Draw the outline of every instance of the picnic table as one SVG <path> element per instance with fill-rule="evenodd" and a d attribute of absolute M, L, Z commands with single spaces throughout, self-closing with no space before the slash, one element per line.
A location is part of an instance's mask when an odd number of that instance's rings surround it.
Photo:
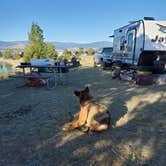
<path fill-rule="evenodd" d="M 46 84 L 48 89 L 52 89 L 55 88 L 58 82 L 61 78 L 63 73 L 64 74 L 67 74 L 67 71 L 66 73 L 62 72 L 67 69 L 68 71 L 68 67 L 67 66 L 53 65 L 43 65 L 45 66 L 39 65 L 33 65 L 27 64 L 29 65 L 19 65 L 15 67 L 18 68 L 22 69 L 22 73 L 21 75 L 11 76 L 13 78 L 20 78 L 27 79 L 29 78 L 42 79 L 46 81 Z M 36 72 L 45 73 L 50 73 L 52 74 L 46 75 L 36 75 L 33 73 L 35 69 L 39 70 Z M 26 68 L 29 69 L 30 73 L 27 74 L 25 70 Z M 52 80 L 52 84 L 50 83 Z M 40 69 L 45 69 L 43 70 Z M 62 80 L 61 81 L 62 83 Z"/>

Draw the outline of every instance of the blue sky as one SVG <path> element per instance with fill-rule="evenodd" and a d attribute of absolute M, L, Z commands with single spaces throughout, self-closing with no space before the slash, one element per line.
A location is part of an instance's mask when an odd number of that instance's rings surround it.
<path fill-rule="evenodd" d="M 138 1 L 130 0 L 0 0 L 0 41 L 17 41 L 28 40 L 28 35 L 27 35 L 30 30 L 32 22 L 36 22 L 42 28 L 44 32 L 45 41 L 77 42 L 81 42 L 82 43 L 86 42 L 103 41 L 109 41 L 108 36 L 112 34 L 114 29 L 124 25 L 128 23 L 128 21 L 137 20 L 142 18 L 145 16 L 152 16 L 158 19 L 166 19 L 166 0 L 136 0 Z"/>

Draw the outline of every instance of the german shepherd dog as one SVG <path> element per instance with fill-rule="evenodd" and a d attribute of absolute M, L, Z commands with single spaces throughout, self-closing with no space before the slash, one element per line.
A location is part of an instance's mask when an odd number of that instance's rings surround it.
<path fill-rule="evenodd" d="M 79 98 L 80 106 L 80 113 L 79 111 L 78 116 L 77 120 L 74 121 L 65 125 L 64 124 L 63 131 L 71 131 L 75 129 L 81 129 L 81 130 L 86 132 L 89 131 L 100 131 L 107 130 L 109 127 L 110 119 L 110 115 L 106 107 L 106 106 L 103 105 L 96 102 L 95 100 L 91 95 L 87 86 L 84 90 L 80 91 L 74 91 L 74 94 Z"/>

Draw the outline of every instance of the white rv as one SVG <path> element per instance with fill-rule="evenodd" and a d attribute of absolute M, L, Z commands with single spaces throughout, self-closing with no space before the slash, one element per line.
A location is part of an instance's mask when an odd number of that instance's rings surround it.
<path fill-rule="evenodd" d="M 113 44 L 113 60 L 114 64 L 120 64 L 124 66 L 140 66 L 140 68 L 145 69 L 149 69 L 158 71 L 165 70 L 166 70 L 166 21 L 161 21 L 146 17 L 142 20 L 132 22 L 129 24 L 118 29 L 114 30 L 114 35 L 111 37 L 114 37 Z"/>

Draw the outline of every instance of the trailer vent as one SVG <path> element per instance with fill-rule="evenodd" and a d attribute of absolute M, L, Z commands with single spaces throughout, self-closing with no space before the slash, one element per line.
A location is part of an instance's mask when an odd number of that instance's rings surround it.
<path fill-rule="evenodd" d="M 151 17 L 144 17 L 144 20 L 155 20 L 155 18 Z"/>

